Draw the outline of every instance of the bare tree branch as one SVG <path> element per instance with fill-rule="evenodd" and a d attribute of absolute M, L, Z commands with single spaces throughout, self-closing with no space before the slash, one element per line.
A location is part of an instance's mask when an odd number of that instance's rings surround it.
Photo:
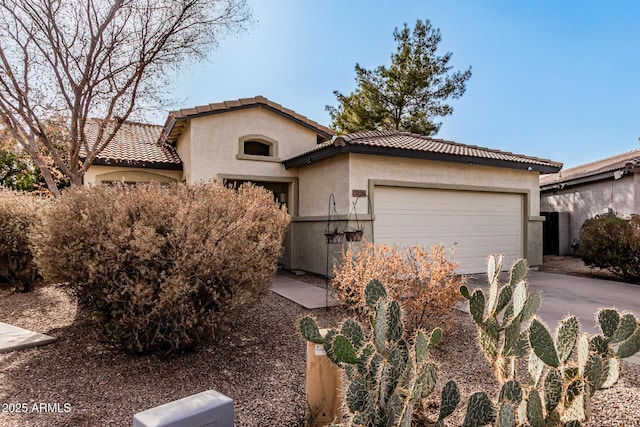
<path fill-rule="evenodd" d="M 70 1 L 48 0 L 0 0 L 0 126 L 17 140 L 46 176 L 47 165 L 52 163 L 69 178 L 72 185 L 81 185 L 83 176 L 97 156 L 113 139 L 125 120 L 135 113 L 164 100 L 169 93 L 164 83 L 168 71 L 177 71 L 195 60 L 206 57 L 226 33 L 243 29 L 251 17 L 245 0 L 80 0 Z M 99 127 L 96 137 L 87 138 L 87 122 L 98 119 Z M 54 180 L 45 178 L 53 194 L 59 195 Z M 55 125 L 56 133 L 48 128 Z"/>

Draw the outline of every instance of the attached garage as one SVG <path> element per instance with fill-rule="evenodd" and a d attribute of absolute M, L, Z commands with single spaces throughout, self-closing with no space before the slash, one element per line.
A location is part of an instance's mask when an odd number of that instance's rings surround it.
<path fill-rule="evenodd" d="M 491 254 L 505 254 L 504 269 L 509 269 L 517 258 L 526 258 L 532 267 L 542 264 L 542 226 L 544 218 L 540 216 L 539 174 L 559 171 L 561 164 L 548 160 L 396 131 L 371 131 L 339 136 L 285 162 L 285 167 L 298 170 L 300 209 L 292 227 L 299 243 L 294 265 L 298 268 L 326 275 L 341 259 L 341 253 L 350 245 L 358 247 L 359 243 L 326 244 L 323 234 L 330 218 L 332 226 L 363 230 L 365 241 L 410 247 L 417 245 L 428 247 L 442 243 L 447 248 L 455 247 L 459 274 L 485 273 L 487 257 Z"/>
<path fill-rule="evenodd" d="M 505 255 L 505 266 L 509 266 L 517 259 L 524 256 L 524 198 L 522 194 L 492 192 L 382 186 L 374 186 L 375 218 L 373 222 L 375 243 L 404 246 L 420 245 L 429 247 L 442 242 L 446 247 L 455 247 L 460 273 L 478 273 L 486 270 L 486 260 L 489 253 L 501 253 Z"/>

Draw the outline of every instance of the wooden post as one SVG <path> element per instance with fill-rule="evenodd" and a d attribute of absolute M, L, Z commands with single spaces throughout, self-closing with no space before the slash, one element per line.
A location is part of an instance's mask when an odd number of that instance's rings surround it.
<path fill-rule="evenodd" d="M 322 344 L 315 344 L 311 342 L 307 342 L 306 386 L 307 406 L 307 419 L 310 421 L 308 425 L 314 427 L 325 426 L 334 422 L 337 422 L 342 415 L 341 409 L 342 401 L 342 377 L 343 371 L 327 357 Z M 326 328 L 319 331 L 323 337 L 326 333 Z"/>

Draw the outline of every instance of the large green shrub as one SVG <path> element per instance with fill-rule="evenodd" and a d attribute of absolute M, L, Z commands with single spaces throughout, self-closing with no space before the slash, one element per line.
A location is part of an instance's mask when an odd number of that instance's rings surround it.
<path fill-rule="evenodd" d="M 580 244 L 578 253 L 587 266 L 596 267 L 607 269 L 620 276 L 630 281 L 640 281 L 640 219 L 636 216 L 626 219 L 612 213 L 597 216 L 584 222 L 580 232 Z"/>
<path fill-rule="evenodd" d="M 37 262 L 47 279 L 64 283 L 76 293 L 81 309 L 91 313 L 102 336 L 133 352 L 161 351 L 171 352 L 192 347 L 202 340 L 218 336 L 236 315 L 269 289 L 271 279 L 282 251 L 282 243 L 289 216 L 266 189 L 245 185 L 236 190 L 217 185 L 201 185 L 190 187 L 180 185 L 169 188 L 157 186 L 139 186 L 134 188 L 100 186 L 67 190 L 47 213 L 34 239 L 37 243 Z"/>
<path fill-rule="evenodd" d="M 14 285 L 17 290 L 25 292 L 30 290 L 42 279 L 34 262 L 29 237 L 29 233 L 33 226 L 39 222 L 39 210 L 44 206 L 45 202 L 27 194 L 15 192 L 0 188 L 0 279 Z"/>

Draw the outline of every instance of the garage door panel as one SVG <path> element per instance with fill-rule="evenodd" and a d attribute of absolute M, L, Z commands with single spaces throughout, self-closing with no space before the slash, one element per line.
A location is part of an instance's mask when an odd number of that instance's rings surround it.
<path fill-rule="evenodd" d="M 459 272 L 464 273 L 482 272 L 486 270 L 486 257 L 492 253 L 505 253 L 505 268 L 522 255 L 523 241 L 523 219 L 522 196 L 518 194 L 393 187 L 376 186 L 375 191 L 375 216 L 374 229 L 376 242 L 406 246 L 422 245 L 427 246 L 442 243 L 447 247 L 456 246 L 456 259 L 460 265 Z"/>

